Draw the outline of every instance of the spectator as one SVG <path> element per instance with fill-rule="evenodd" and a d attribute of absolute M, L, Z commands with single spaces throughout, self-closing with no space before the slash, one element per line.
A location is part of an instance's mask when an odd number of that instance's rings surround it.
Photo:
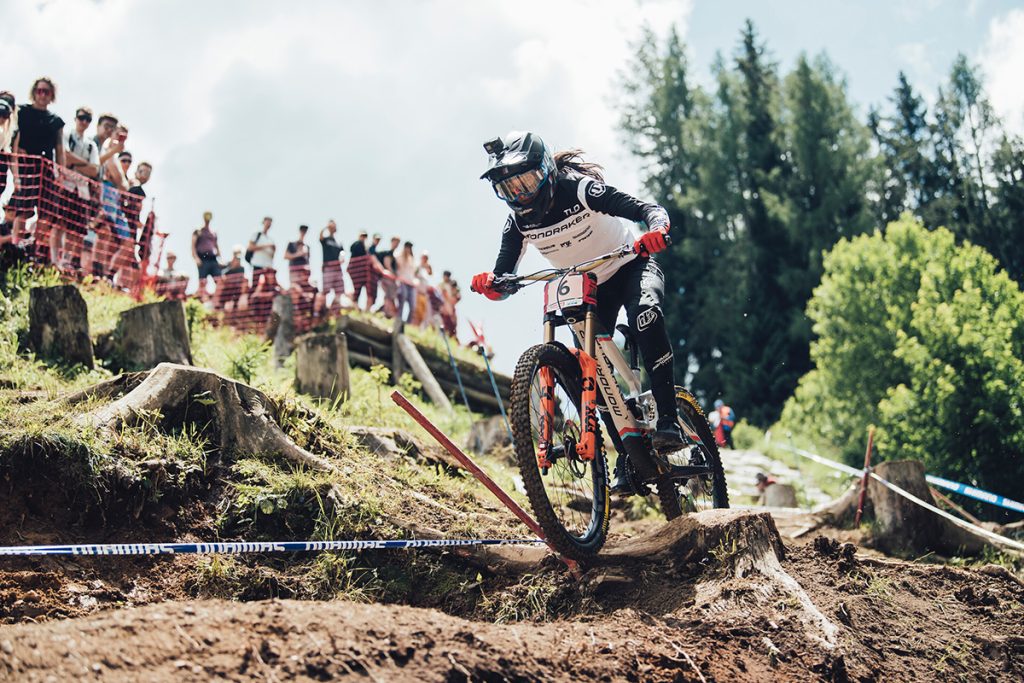
<path fill-rule="evenodd" d="M 148 261 L 153 233 L 154 225 L 153 221 L 147 220 L 144 225 L 141 220 L 142 205 L 147 195 L 144 186 L 149 181 L 152 171 L 152 164 L 144 161 L 136 165 L 135 176 L 131 183 L 125 209 L 129 222 L 139 228 L 138 232 L 139 258 L 143 261 Z"/>
<path fill-rule="evenodd" d="M 61 166 L 65 165 L 63 134 L 64 120 L 47 109 L 56 99 L 57 89 L 55 84 L 49 77 L 39 77 L 34 83 L 30 91 L 30 104 L 21 105 L 18 109 L 17 131 L 13 141 L 13 151 L 17 154 L 30 155 L 18 159 L 17 188 L 10 202 L 16 217 L 13 231 L 16 238 L 26 237 L 26 222 L 36 211 L 35 244 L 39 256 L 48 245 L 50 225 L 53 219 L 54 205 L 59 195 L 54 176 L 53 161 Z M 55 255 L 50 254 L 51 262 Z"/>
<path fill-rule="evenodd" d="M 379 233 L 375 233 L 372 237 L 372 241 L 368 249 L 368 254 L 372 255 L 376 257 L 378 250 L 379 245 L 382 239 L 382 235 Z"/>
<path fill-rule="evenodd" d="M 245 270 L 242 264 L 242 246 L 234 246 L 232 253 L 232 257 L 225 267 L 219 280 L 216 292 L 215 309 L 226 311 L 226 322 L 233 322 L 233 313 L 239 308 L 242 297 L 248 293 L 248 284 L 245 277 Z"/>
<path fill-rule="evenodd" d="M 87 225 L 82 256 L 82 269 L 84 273 L 99 276 L 107 276 L 107 260 L 114 245 L 114 241 L 100 223 L 102 216 L 100 212 L 103 187 L 92 187 L 89 212 L 91 219 Z M 112 138 L 118 122 L 117 118 L 110 113 L 101 114 L 97 122 L 97 135 L 92 139 L 100 155 L 95 179 L 102 183 L 105 176 L 107 160 L 121 151 L 122 145 L 106 145 Z"/>
<path fill-rule="evenodd" d="M 380 272 L 378 268 L 379 262 L 377 254 L 382 235 L 379 233 L 374 233 L 371 244 L 368 248 L 368 257 L 367 301 L 366 311 L 370 311 L 376 302 L 378 291 L 378 284 L 380 280 Z"/>
<path fill-rule="evenodd" d="M 343 248 L 338 242 L 336 238 L 337 227 L 335 221 L 331 218 L 318 237 L 322 248 L 322 273 L 323 293 L 325 297 L 333 292 L 335 301 L 339 301 L 341 296 L 344 292 L 344 278 L 342 270 L 342 256 Z"/>
<path fill-rule="evenodd" d="M 775 479 L 760 471 L 756 476 L 755 486 L 759 494 L 757 503 L 760 505 L 766 505 L 766 490 L 777 483 Z"/>
<path fill-rule="evenodd" d="M 166 257 L 166 268 L 157 274 L 157 280 L 155 289 L 157 294 L 164 296 L 170 299 L 184 299 L 188 281 L 188 277 L 175 268 L 177 257 L 173 252 L 167 252 Z"/>
<path fill-rule="evenodd" d="M 397 316 L 397 291 L 395 254 L 401 243 L 400 237 L 391 237 L 389 250 L 376 252 L 379 267 L 377 270 L 384 296 L 380 309 L 387 317 L 391 318 Z"/>
<path fill-rule="evenodd" d="M 257 280 L 248 299 L 248 320 L 250 329 L 257 330 L 265 329 L 268 320 L 272 309 L 273 299 L 282 292 L 276 276 L 276 271 L 272 268 L 266 267 L 254 272 L 253 276 Z"/>
<path fill-rule="evenodd" d="M 724 445 L 731 449 L 734 448 L 732 437 L 732 431 L 735 424 L 735 414 L 731 407 L 725 405 L 723 399 L 717 399 L 714 403 L 715 408 L 719 414 L 719 422 L 718 429 L 720 432 L 716 430 L 716 440 L 720 445 Z"/>
<path fill-rule="evenodd" d="M 247 260 L 253 268 L 252 281 L 254 287 L 258 284 L 262 270 L 273 268 L 273 261 L 276 250 L 276 246 L 270 238 L 268 234 L 272 224 L 272 217 L 266 216 L 263 220 L 262 230 L 254 234 L 247 246 Z"/>
<path fill-rule="evenodd" d="M 0 196 L 6 191 L 8 172 L 11 156 L 11 146 L 17 126 L 17 114 L 16 101 L 14 95 L 8 91 L 0 91 Z M 4 205 L 3 214 L 0 218 L 0 246 L 6 255 L 13 250 L 11 246 L 15 240 L 12 235 L 14 212 L 13 210 Z M 6 264 L 6 258 L 1 262 Z"/>
<path fill-rule="evenodd" d="M 443 331 L 453 338 L 457 337 L 457 322 L 456 305 L 460 301 L 461 296 L 457 282 L 452 277 L 452 272 L 447 270 L 443 272 L 440 288 L 442 301 L 440 313 Z"/>
<path fill-rule="evenodd" d="M 324 297 L 309 281 L 309 268 L 300 267 L 292 270 L 291 284 L 288 293 L 293 302 L 294 312 L 295 331 L 299 333 L 307 331 L 322 317 Z"/>
<path fill-rule="evenodd" d="M 397 317 L 410 323 L 415 313 L 416 292 L 415 281 L 417 265 L 413 250 L 413 243 L 406 240 L 401 251 L 395 256 L 396 274 L 398 285 Z"/>
<path fill-rule="evenodd" d="M 217 234 L 209 227 L 212 219 L 212 213 L 208 211 L 203 214 L 203 225 L 192 232 L 192 253 L 198 272 L 198 292 L 201 299 L 205 298 L 207 294 L 207 277 L 213 277 L 216 285 L 216 278 L 221 276 L 220 254 Z"/>
<path fill-rule="evenodd" d="M 99 170 L 99 150 L 93 139 L 85 135 L 92 120 L 92 110 L 83 106 L 76 111 L 75 128 L 64 137 L 65 157 L 68 166 L 73 172 L 64 173 L 62 190 L 65 196 L 64 230 L 54 229 L 51 239 L 51 259 L 58 249 L 63 232 L 65 252 L 64 267 L 72 271 L 79 271 L 83 266 L 83 249 L 88 226 L 95 216 L 95 212 L 89 178 L 96 178 Z"/>
<path fill-rule="evenodd" d="M 100 156 L 103 175 L 101 202 L 102 213 L 107 229 L 99 232 L 98 257 L 109 256 L 109 267 L 113 274 L 113 280 L 115 284 L 124 288 L 130 287 L 132 271 L 137 265 L 134 254 L 136 237 L 124 214 L 122 194 L 131 188 L 126 172 L 115 156 L 123 150 L 128 136 L 128 128 L 121 122 L 115 127 L 114 135 L 106 140 Z"/>
<path fill-rule="evenodd" d="M 440 307 L 433 304 L 439 303 L 439 295 L 431 284 L 432 266 L 429 261 L 429 253 L 425 249 L 420 255 L 419 263 L 416 268 L 415 274 L 416 290 L 416 314 L 414 319 L 422 328 L 436 325 L 435 317 Z M 436 296 L 436 300 L 431 298 Z"/>
<path fill-rule="evenodd" d="M 287 244 L 284 257 L 288 262 L 289 266 L 290 277 L 304 277 L 308 282 L 309 274 L 309 247 L 305 242 L 305 238 L 308 231 L 308 225 L 300 225 L 298 231 L 298 239 Z M 304 270 L 304 274 L 298 272 Z"/>
<path fill-rule="evenodd" d="M 370 299 L 368 285 L 371 265 L 367 250 L 366 241 L 368 233 L 364 230 L 359 233 L 358 238 L 350 247 L 350 256 L 348 272 L 353 285 L 352 300 L 357 309 L 361 291 L 366 290 L 366 297 L 363 310 L 370 311 L 373 303 Z"/>
<path fill-rule="evenodd" d="M 97 179 L 102 181 L 105 175 L 105 165 L 108 160 L 123 150 L 123 145 L 119 145 L 107 146 L 107 141 L 114 137 L 115 131 L 119 122 L 118 118 L 112 114 L 105 113 L 100 115 L 97 121 L 97 133 L 94 140 L 100 153 L 100 166 L 98 170 Z"/>

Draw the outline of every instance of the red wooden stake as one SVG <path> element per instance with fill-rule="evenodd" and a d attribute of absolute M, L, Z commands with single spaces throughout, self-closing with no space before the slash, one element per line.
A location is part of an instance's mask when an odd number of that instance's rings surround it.
<path fill-rule="evenodd" d="M 457 460 L 489 490 L 539 538 L 545 541 L 549 548 L 570 570 L 576 577 L 580 576 L 578 565 L 575 561 L 562 556 L 547 541 L 545 534 L 537 522 L 510 497 L 467 455 L 459 448 L 397 390 L 391 393 L 392 400 L 407 412 Z"/>
<path fill-rule="evenodd" d="M 855 520 L 855 527 L 859 527 L 862 515 L 866 494 L 868 480 L 870 473 L 870 467 L 873 442 L 874 427 L 869 428 L 869 434 L 864 463 L 864 472 L 862 480 Z"/>

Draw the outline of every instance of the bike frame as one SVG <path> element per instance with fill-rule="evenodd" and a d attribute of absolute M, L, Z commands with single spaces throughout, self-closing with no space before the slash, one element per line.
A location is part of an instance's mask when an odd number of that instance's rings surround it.
<path fill-rule="evenodd" d="M 652 479 L 667 472 L 668 463 L 651 456 L 652 452 L 650 437 L 653 429 L 634 412 L 616 380 L 616 373 L 623 378 L 634 407 L 642 391 L 641 383 L 610 335 L 604 331 L 597 318 L 596 281 L 582 270 L 567 273 L 548 282 L 545 298 L 544 343 L 555 343 L 555 330 L 563 324 L 572 328 L 578 347 L 571 350 L 580 366 L 582 378 L 581 414 L 583 435 L 575 451 L 582 460 L 595 458 L 600 430 L 599 411 L 609 416 L 623 450 L 628 454 L 642 480 Z M 567 292 L 569 287 L 560 285 L 567 278 L 585 279 L 574 291 L 575 297 L 564 309 L 557 304 L 549 305 L 549 291 Z M 539 467 L 549 467 L 552 425 L 546 421 L 542 424 L 538 462 Z M 553 379 L 541 373 L 542 402 L 553 401 Z"/>

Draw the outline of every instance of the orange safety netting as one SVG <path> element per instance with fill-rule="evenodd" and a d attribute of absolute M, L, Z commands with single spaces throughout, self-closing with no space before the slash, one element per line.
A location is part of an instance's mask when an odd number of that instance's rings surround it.
<path fill-rule="evenodd" d="M 454 337 L 457 325 L 454 299 L 420 279 L 398 278 L 373 254 L 324 263 L 317 280 L 308 265 L 289 267 L 289 286 L 282 285 L 274 268 L 223 267 L 222 274 L 203 281 L 194 293 L 188 293 L 194 279 L 176 269 L 160 268 L 167 234 L 157 231 L 157 217 L 140 193 L 88 178 L 44 158 L 27 155 L 8 155 L 15 183 L 6 211 L 14 226 L 9 240 L 35 262 L 54 265 L 70 279 L 101 278 L 141 299 L 146 289 L 164 297 L 182 300 L 193 295 L 205 303 L 213 321 L 244 331 L 264 333 L 276 322 L 272 315 L 274 298 L 282 294 L 290 296 L 295 332 L 306 332 L 330 316 L 359 307 L 395 317 L 401 309 L 408 323 L 438 326 Z"/>

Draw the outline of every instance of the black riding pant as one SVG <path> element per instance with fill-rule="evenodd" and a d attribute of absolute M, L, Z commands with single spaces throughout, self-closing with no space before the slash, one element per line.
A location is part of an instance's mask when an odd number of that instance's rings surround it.
<path fill-rule="evenodd" d="M 665 293 L 664 275 L 655 260 L 650 258 L 637 258 L 622 267 L 609 279 L 599 285 L 597 295 L 598 301 L 597 312 L 600 323 L 608 334 L 613 333 L 620 308 L 625 307 L 628 323 L 640 352 L 644 367 L 650 380 L 652 393 L 658 409 L 659 417 L 669 416 L 674 420 L 677 415 L 674 382 L 673 354 L 661 306 Z"/>

